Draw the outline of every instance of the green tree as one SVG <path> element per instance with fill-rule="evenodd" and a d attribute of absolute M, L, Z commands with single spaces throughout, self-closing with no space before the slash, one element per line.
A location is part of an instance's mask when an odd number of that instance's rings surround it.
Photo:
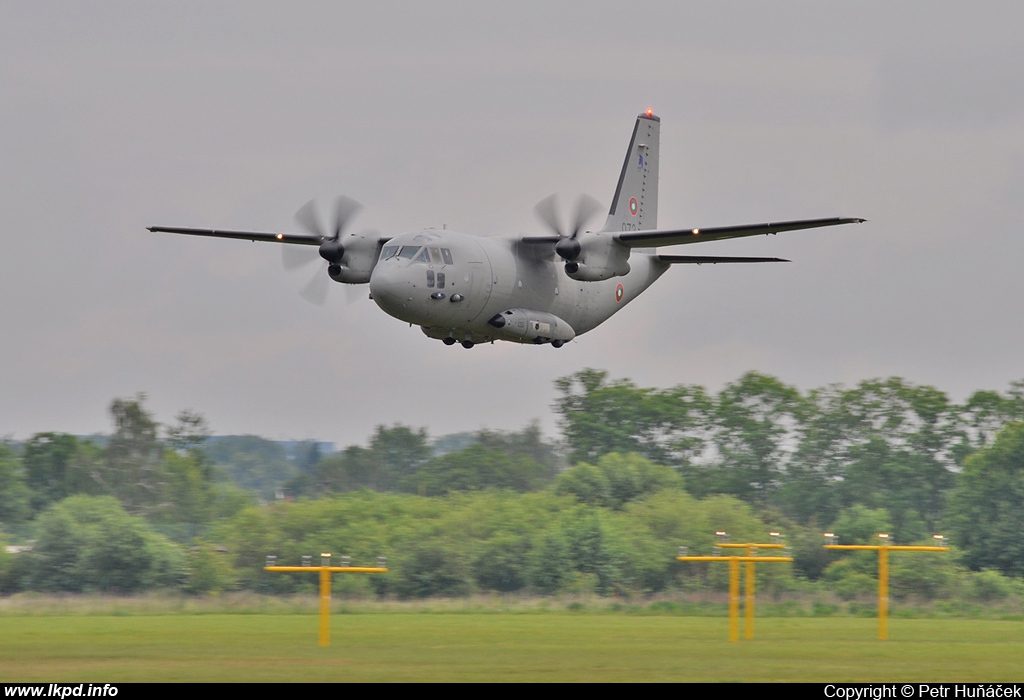
<path fill-rule="evenodd" d="M 715 492 L 731 494 L 752 503 L 767 506 L 781 486 L 803 432 L 804 403 L 798 391 L 774 378 L 754 372 L 748 372 L 738 381 L 727 385 L 717 397 L 715 442 L 720 458 L 713 468 L 720 480 Z"/>
<path fill-rule="evenodd" d="M 788 465 L 786 474 L 775 497 L 775 501 L 785 515 L 803 525 L 816 525 L 817 535 L 834 518 L 842 503 L 841 486 L 848 460 L 846 452 L 849 444 L 849 422 L 843 408 L 845 392 L 838 384 L 811 391 L 806 399 L 802 434 L 797 448 Z"/>
<path fill-rule="evenodd" d="M 527 537 L 520 535 L 499 535 L 486 541 L 474 559 L 472 567 L 475 580 L 481 589 L 502 592 L 515 592 L 527 586 L 528 569 L 525 565 L 530 549 L 530 542 Z"/>
<path fill-rule="evenodd" d="M 840 544 L 851 545 L 877 544 L 879 533 L 889 534 L 893 531 L 892 523 L 888 512 L 884 509 L 871 509 L 859 504 L 842 511 L 831 525 L 829 529 L 837 535 Z"/>
<path fill-rule="evenodd" d="M 167 443 L 171 448 L 181 452 L 194 453 L 202 448 L 212 433 L 205 419 L 201 414 L 188 410 L 183 410 L 178 413 L 174 424 L 166 428 Z"/>
<path fill-rule="evenodd" d="M 313 472 L 323 456 L 318 443 L 312 440 L 308 440 L 300 443 L 294 448 L 294 462 L 298 471 L 302 474 L 308 474 Z"/>
<path fill-rule="evenodd" d="M 69 496 L 80 493 L 96 495 L 108 492 L 102 480 L 102 453 L 98 447 L 68 434 L 45 432 L 34 435 L 25 443 L 22 458 L 27 486 L 32 490 L 32 508 L 37 511 Z"/>
<path fill-rule="evenodd" d="M 579 507 L 563 514 L 561 521 L 562 534 L 567 546 L 568 559 L 572 570 L 584 574 L 593 574 L 597 580 L 597 592 L 603 593 L 609 592 L 615 579 L 613 563 L 610 557 L 606 531 L 601 521 L 599 511 L 592 508 Z"/>
<path fill-rule="evenodd" d="M 846 449 L 847 462 L 843 476 L 843 504 L 860 503 L 872 508 L 886 508 L 893 518 L 893 528 L 898 538 L 908 541 L 935 531 L 945 510 L 947 494 L 954 484 L 955 446 L 963 440 L 955 408 L 943 393 L 931 387 L 910 385 L 897 377 L 886 380 L 862 382 L 843 399 L 849 427 Z"/>
<path fill-rule="evenodd" d="M 998 433 L 992 445 L 981 450 L 967 459 L 953 495 L 951 505 L 954 541 L 961 548 L 963 562 L 973 570 L 995 569 L 1009 576 L 1024 576 L 1024 519 L 1020 518 L 1024 510 L 1024 423 L 1011 423 Z"/>
<path fill-rule="evenodd" d="M 163 451 L 160 465 L 165 497 L 157 508 L 157 519 L 182 525 L 186 531 L 184 539 L 191 539 L 197 526 L 211 522 L 218 504 L 215 468 L 204 450 L 204 445 L 210 436 L 211 431 L 204 417 L 195 411 L 183 410 L 177 415 L 175 423 L 166 429 L 167 445 L 171 448 Z"/>
<path fill-rule="evenodd" d="M 52 591 L 93 591 L 117 593 L 131 593 L 156 587 L 170 587 L 180 585 L 184 575 L 184 561 L 180 550 L 163 537 L 153 532 L 143 520 L 127 513 L 116 499 L 109 497 L 73 496 L 51 507 L 38 517 L 38 539 L 31 553 L 31 579 L 34 588 Z"/>
<path fill-rule="evenodd" d="M 683 481 L 672 468 L 654 463 L 638 454 L 622 455 L 615 452 L 601 456 L 595 467 L 584 462 L 560 474 L 555 491 L 561 495 L 573 495 L 582 503 L 597 505 L 620 509 L 628 502 L 665 488 L 682 488 Z"/>
<path fill-rule="evenodd" d="M 390 427 L 378 426 L 370 444 L 370 449 L 379 465 L 379 490 L 392 491 L 398 490 L 400 483 L 420 470 L 432 456 L 427 434 L 425 429 L 414 430 L 406 426 L 397 425 Z"/>
<path fill-rule="evenodd" d="M 414 543 L 408 552 L 400 558 L 395 577 L 394 590 L 402 598 L 422 598 L 434 596 L 462 596 L 468 594 L 471 589 L 470 576 L 464 553 L 457 551 L 438 542 Z"/>
<path fill-rule="evenodd" d="M 573 375 L 555 380 L 556 387 L 561 395 L 553 407 L 560 417 L 561 428 L 570 450 L 568 458 L 571 463 L 594 462 L 602 455 L 612 452 L 639 454 L 652 461 L 663 464 L 679 464 L 700 457 L 706 449 L 708 429 L 710 425 L 711 404 L 702 387 L 680 386 L 663 391 L 639 388 L 627 380 L 608 382 L 607 372 L 585 368 Z"/>
<path fill-rule="evenodd" d="M 812 391 L 807 400 L 802 433 L 775 500 L 785 514 L 800 523 L 825 526 L 839 510 L 857 504 L 873 509 L 886 508 L 892 516 L 893 533 L 904 542 L 932 533 L 941 520 L 965 438 L 960 412 L 941 391 L 925 386 L 915 386 L 897 378 L 862 382 L 852 390 L 834 386 Z"/>
<path fill-rule="evenodd" d="M 531 587 L 538 592 L 544 594 L 553 594 L 559 591 L 567 578 L 567 574 L 571 569 L 572 563 L 570 559 L 569 546 L 560 528 L 551 526 L 538 535 L 533 547 L 530 551 L 527 562 L 527 573 Z"/>
<path fill-rule="evenodd" d="M 214 464 L 229 476 L 238 487 L 268 498 L 273 497 L 276 491 L 297 474 L 297 469 L 287 458 L 284 448 L 278 443 L 253 435 L 226 436 L 209 439 L 204 443 L 203 451 Z"/>
<path fill-rule="evenodd" d="M 120 500 L 127 510 L 136 513 L 146 512 L 161 502 L 164 489 L 163 476 L 159 466 L 163 451 L 163 447 L 158 439 L 158 424 L 144 407 L 145 395 L 140 393 L 132 399 L 115 399 L 110 407 L 115 429 L 104 451 L 104 467 L 101 474 L 101 480 L 105 488 Z"/>
<path fill-rule="evenodd" d="M 192 454 L 181 454 L 169 449 L 164 455 L 159 465 L 164 499 L 151 509 L 151 520 L 169 523 L 179 523 L 187 526 L 192 531 L 187 536 L 193 535 L 195 526 L 207 523 L 213 518 L 215 505 L 215 488 L 211 466 L 200 456 Z"/>
<path fill-rule="evenodd" d="M 519 432 L 501 432 L 482 430 L 475 434 L 475 443 L 487 449 L 499 450 L 512 457 L 526 457 L 544 467 L 543 478 L 550 480 L 557 475 L 562 463 L 556 446 L 545 441 L 538 422 L 534 421 Z"/>
<path fill-rule="evenodd" d="M 1012 382 L 1009 393 L 1005 395 L 989 390 L 976 391 L 958 411 L 958 417 L 963 430 L 963 439 L 956 449 L 957 462 L 961 464 L 972 453 L 991 444 L 999 430 L 1008 423 L 1016 421 L 1024 421 L 1024 381 Z"/>
<path fill-rule="evenodd" d="M 312 474 L 304 481 L 309 485 L 304 489 L 296 488 L 297 495 L 314 496 L 327 493 L 339 493 L 364 489 L 378 490 L 382 474 L 379 461 L 371 450 L 360 446 L 349 446 L 340 453 L 327 456 L 319 460 L 313 468 Z"/>
<path fill-rule="evenodd" d="M 234 589 L 238 583 L 238 575 L 231 564 L 228 554 L 216 547 L 206 543 L 200 543 L 190 548 L 187 554 L 186 563 L 186 576 L 183 588 L 185 592 L 192 594 L 218 593 Z"/>
<path fill-rule="evenodd" d="M 31 511 L 30 499 L 31 493 L 23 478 L 21 464 L 14 452 L 7 444 L 0 442 L 0 528 L 22 522 L 29 518 Z"/>
<path fill-rule="evenodd" d="M 512 456 L 503 451 L 476 444 L 458 452 L 448 453 L 431 459 L 418 472 L 399 483 L 399 487 L 408 492 L 416 492 L 421 484 L 429 495 L 441 495 L 455 491 L 471 491 L 489 488 L 506 489 L 522 492 L 539 489 L 546 482 L 544 466 L 525 455 Z"/>
<path fill-rule="evenodd" d="M 592 505 L 604 505 L 610 502 L 610 486 L 604 473 L 600 468 L 584 462 L 573 467 L 560 474 L 556 483 L 556 492 L 560 495 L 570 495 L 574 497 L 581 503 Z"/>

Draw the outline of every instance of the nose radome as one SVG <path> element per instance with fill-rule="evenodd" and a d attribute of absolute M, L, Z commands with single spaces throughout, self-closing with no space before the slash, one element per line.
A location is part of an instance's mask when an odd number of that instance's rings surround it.
<path fill-rule="evenodd" d="M 391 315 L 400 317 L 401 310 L 406 307 L 410 300 L 411 284 L 403 274 L 404 270 L 395 266 L 386 264 L 376 266 L 371 275 L 369 286 L 372 298 L 380 308 Z"/>

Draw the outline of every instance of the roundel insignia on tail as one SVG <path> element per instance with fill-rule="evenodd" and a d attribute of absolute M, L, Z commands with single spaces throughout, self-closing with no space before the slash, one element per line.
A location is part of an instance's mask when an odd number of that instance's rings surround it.
<path fill-rule="evenodd" d="M 635 197 L 631 197 L 629 201 L 629 211 L 632 216 L 636 216 L 638 212 L 638 205 L 637 201 Z"/>
<path fill-rule="evenodd" d="M 623 298 L 624 294 L 624 286 L 620 283 L 616 285 L 615 294 L 615 298 L 616 302 L 620 302 Z"/>

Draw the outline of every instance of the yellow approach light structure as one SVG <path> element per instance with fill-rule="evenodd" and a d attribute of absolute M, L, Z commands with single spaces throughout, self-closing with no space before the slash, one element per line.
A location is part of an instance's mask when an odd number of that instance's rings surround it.
<path fill-rule="evenodd" d="M 730 574 L 730 592 L 729 603 L 730 625 L 730 642 L 739 642 L 740 563 L 745 562 L 747 566 L 746 639 L 753 639 L 754 591 L 754 567 L 757 562 L 793 562 L 792 556 L 761 556 L 757 554 L 757 549 L 784 549 L 779 533 L 772 533 L 773 543 L 729 543 L 727 534 L 721 530 L 716 533 L 718 539 L 713 556 L 688 556 L 688 547 L 680 547 L 680 555 L 675 558 L 679 561 L 702 562 L 728 562 Z M 747 553 L 740 555 L 721 555 L 722 548 L 729 549 L 743 549 Z"/>
<path fill-rule="evenodd" d="M 746 563 L 746 592 L 744 609 L 745 615 L 745 639 L 753 639 L 754 631 L 755 587 L 756 586 L 755 573 L 756 562 L 749 559 Z M 779 532 L 770 532 L 771 543 L 729 543 L 725 532 L 715 532 L 719 539 L 717 547 L 724 549 L 743 549 L 747 557 L 756 557 L 758 550 L 763 549 L 779 550 L 786 549 Z"/>
<path fill-rule="evenodd" d="M 878 611 L 879 627 L 878 638 L 883 641 L 888 639 L 887 623 L 889 599 L 889 569 L 888 560 L 890 551 L 911 552 L 948 552 L 949 548 L 943 544 L 946 539 L 941 535 L 934 535 L 933 539 L 941 546 L 911 545 L 894 545 L 888 544 L 890 536 L 886 533 L 879 533 L 880 545 L 842 545 L 836 544 L 837 536 L 833 533 L 827 532 L 823 534 L 829 541 L 824 547 L 829 550 L 855 550 L 878 551 Z"/>
<path fill-rule="evenodd" d="M 330 636 L 331 574 L 336 573 L 388 573 L 385 557 L 378 557 L 378 567 L 357 567 L 351 566 L 349 557 L 345 556 L 341 557 L 341 566 L 330 566 L 331 553 L 321 553 L 321 566 L 312 566 L 311 557 L 307 556 L 302 557 L 303 562 L 302 566 L 276 566 L 276 556 L 268 555 L 264 570 L 272 572 L 319 572 L 320 592 L 319 646 L 324 647 L 329 646 Z"/>

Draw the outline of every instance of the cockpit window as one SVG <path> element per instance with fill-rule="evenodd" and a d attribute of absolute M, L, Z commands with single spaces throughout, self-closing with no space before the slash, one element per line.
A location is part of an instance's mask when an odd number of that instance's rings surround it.
<path fill-rule="evenodd" d="M 445 248 L 427 247 L 415 245 L 400 246 L 396 245 L 387 245 L 382 248 L 380 260 L 387 260 L 394 257 L 413 260 L 419 262 L 439 264 L 442 260 L 445 264 L 452 264 L 452 257 L 449 249 Z"/>

